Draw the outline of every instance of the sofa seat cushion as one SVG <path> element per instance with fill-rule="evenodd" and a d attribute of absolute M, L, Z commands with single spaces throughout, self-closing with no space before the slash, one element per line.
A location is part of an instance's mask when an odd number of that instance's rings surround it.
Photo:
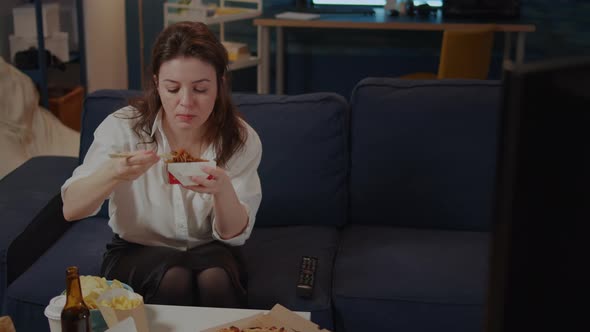
<path fill-rule="evenodd" d="M 113 234 L 105 219 L 95 217 L 75 222 L 61 238 L 51 247 L 24 273 L 9 286 L 6 293 L 6 313 L 12 317 L 16 324 L 27 326 L 16 326 L 17 330 L 28 331 L 43 331 L 48 330 L 48 323 L 43 312 L 50 299 L 59 294 L 65 289 L 65 273 L 67 266 L 78 265 L 81 275 L 99 275 L 103 254 L 106 249 L 106 244 L 110 242 Z"/>
<path fill-rule="evenodd" d="M 382 328 L 384 321 L 389 330 L 438 331 L 478 331 L 482 324 L 488 268 L 488 253 L 489 235 L 484 232 L 430 230 L 376 226 L 350 226 L 343 230 L 334 268 L 334 302 L 337 324 L 344 324 L 347 332 L 372 330 L 371 322 L 379 322 Z"/>
<path fill-rule="evenodd" d="M 332 227 L 314 226 L 291 226 L 282 227 L 255 228 L 250 238 L 243 247 L 243 251 L 248 271 L 248 307 L 259 309 L 270 309 L 274 304 L 279 303 L 292 310 L 312 311 L 312 321 L 330 329 L 331 321 L 332 271 L 334 257 L 337 249 L 338 235 L 338 230 Z M 301 298 L 296 295 L 296 286 L 301 256 L 313 256 L 318 257 L 318 267 L 316 271 L 316 278 L 312 297 L 308 299 Z"/>

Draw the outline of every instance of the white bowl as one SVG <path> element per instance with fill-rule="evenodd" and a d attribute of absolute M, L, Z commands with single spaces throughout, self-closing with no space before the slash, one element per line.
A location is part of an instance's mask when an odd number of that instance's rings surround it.
<path fill-rule="evenodd" d="M 169 174 L 169 184 L 175 184 L 179 183 L 185 186 L 195 185 L 195 183 L 189 178 L 197 176 L 207 176 L 206 172 L 203 172 L 201 168 L 205 166 L 216 167 L 216 161 L 209 161 L 205 162 L 198 162 L 176 163 L 167 163 L 167 170 Z"/>

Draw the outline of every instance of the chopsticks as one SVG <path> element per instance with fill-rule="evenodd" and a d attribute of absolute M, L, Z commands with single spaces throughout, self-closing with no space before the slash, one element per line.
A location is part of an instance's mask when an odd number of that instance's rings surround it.
<path fill-rule="evenodd" d="M 109 154 L 109 157 L 112 158 L 126 158 L 130 157 L 134 155 L 134 153 L 128 152 L 123 152 L 119 153 L 113 153 Z M 173 156 L 169 153 L 164 153 L 162 154 L 157 154 L 157 156 L 163 159 L 171 159 Z"/>

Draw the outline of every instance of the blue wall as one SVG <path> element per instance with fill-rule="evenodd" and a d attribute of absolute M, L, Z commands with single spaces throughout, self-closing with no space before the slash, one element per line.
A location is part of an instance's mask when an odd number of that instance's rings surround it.
<path fill-rule="evenodd" d="M 549 58 L 565 56 L 590 55 L 590 1 L 586 0 L 522 0 L 523 4 L 523 18 L 536 25 L 537 31 L 528 35 L 527 46 L 527 50 L 532 58 Z"/>
<path fill-rule="evenodd" d="M 286 90 L 290 95 L 305 92 L 332 91 L 348 97 L 356 82 L 367 76 L 397 76 L 416 71 L 436 71 L 442 34 L 437 32 L 328 30 L 318 42 L 318 31 L 309 29 L 284 30 L 288 47 L 285 62 L 286 70 Z M 527 35 L 526 54 L 527 61 L 556 57 L 576 55 L 590 55 L 590 1 L 576 0 L 522 0 L 522 20 L 537 25 L 537 31 Z M 126 0 L 129 67 L 130 88 L 140 88 L 139 39 L 137 0 Z M 149 55 L 152 43 L 163 25 L 163 0 L 143 1 L 145 57 L 145 63 L 149 65 Z M 227 28 L 228 34 L 238 40 L 248 42 L 251 51 L 256 52 L 256 30 L 249 21 L 234 23 Z M 233 72 L 233 86 L 235 91 L 256 92 L 256 68 L 250 68 Z M 500 78 L 503 42 L 503 34 L 497 34 L 490 78 Z M 265 0 L 265 12 L 278 6 L 292 4 L 295 0 Z M 270 63 L 274 62 L 273 54 Z M 273 69 L 270 77 L 274 77 Z"/>

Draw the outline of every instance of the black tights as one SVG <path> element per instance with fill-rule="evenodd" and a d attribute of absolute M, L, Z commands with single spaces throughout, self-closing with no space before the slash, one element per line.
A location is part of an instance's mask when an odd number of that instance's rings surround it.
<path fill-rule="evenodd" d="M 216 267 L 206 269 L 195 275 L 192 270 L 183 267 L 175 266 L 168 269 L 161 281 L 157 291 L 150 301 L 150 303 L 158 304 L 177 305 L 196 305 L 210 307 L 238 307 L 239 303 L 230 279 L 226 271 L 222 268 Z"/>

